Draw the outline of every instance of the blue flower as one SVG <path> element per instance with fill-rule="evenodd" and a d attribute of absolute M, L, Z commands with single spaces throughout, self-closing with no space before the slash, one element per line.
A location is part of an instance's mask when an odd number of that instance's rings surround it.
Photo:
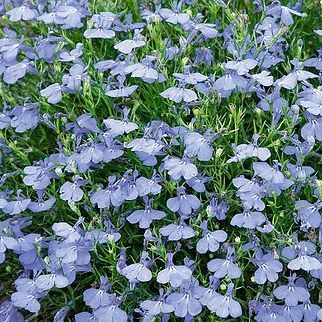
<path fill-rule="evenodd" d="M 158 273 L 157 278 L 158 283 L 164 284 L 169 283 L 173 287 L 178 287 L 182 284 L 184 280 L 186 280 L 190 279 L 192 275 L 192 270 L 187 267 L 183 265 L 176 266 L 173 262 L 173 254 L 168 252 L 167 257 L 166 268 Z"/>
<path fill-rule="evenodd" d="M 241 306 L 237 301 L 233 299 L 233 292 L 234 286 L 231 282 L 227 288 L 226 294 L 224 295 L 219 294 L 212 299 L 207 305 L 208 309 L 216 314 L 218 317 L 225 318 L 229 316 L 236 318 L 242 315 L 242 310 Z"/>

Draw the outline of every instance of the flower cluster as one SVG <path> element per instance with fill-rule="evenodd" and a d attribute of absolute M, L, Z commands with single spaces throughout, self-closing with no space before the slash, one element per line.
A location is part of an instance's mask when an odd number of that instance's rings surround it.
<path fill-rule="evenodd" d="M 0 68 L 2 103 L 0 115 L 0 271 L 0 278 L 4 280 L 1 290 L 0 321 L 44 321 L 51 313 L 53 321 L 100 322 L 153 321 L 183 318 L 186 322 L 205 317 L 209 320 L 228 319 L 293 322 L 312 322 L 322 320 L 322 309 L 318 306 L 319 286 L 322 280 L 322 183 L 319 179 L 322 135 L 322 48 L 314 56 L 301 53 L 307 40 L 294 41 L 290 36 L 314 9 L 301 3 L 284 5 L 282 1 L 253 0 L 249 15 L 234 12 L 231 5 L 221 0 L 207 1 L 180 0 L 176 1 L 144 1 L 133 9 L 129 5 L 132 1 L 123 0 L 121 9 L 111 2 L 83 0 L 45 1 L 6 0 L 0 3 L 1 18 L 5 23 L 0 41 Z M 308 30 L 316 43 L 321 40 L 322 30 Z"/>

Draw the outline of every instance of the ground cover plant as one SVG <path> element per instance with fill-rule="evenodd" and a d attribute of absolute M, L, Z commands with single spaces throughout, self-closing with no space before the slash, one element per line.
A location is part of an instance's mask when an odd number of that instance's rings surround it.
<path fill-rule="evenodd" d="M 1 96 L 0 135 L 0 322 L 33 321 L 119 322 L 128 321 L 253 321 L 312 322 L 322 320 L 321 300 L 322 260 L 322 185 L 321 176 L 322 108 L 322 32 L 321 3 L 317 1 L 249 1 L 195 0 L 169 1 L 99 0 L 29 1 L 1 0 L 0 5 L 0 92 Z"/>

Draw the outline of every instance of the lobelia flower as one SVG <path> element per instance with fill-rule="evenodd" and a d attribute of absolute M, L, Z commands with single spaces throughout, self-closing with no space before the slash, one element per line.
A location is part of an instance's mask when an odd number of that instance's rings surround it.
<path fill-rule="evenodd" d="M 54 245 L 54 252 L 55 256 L 64 264 L 68 264 L 73 263 L 77 266 L 86 266 L 90 264 L 90 253 L 88 252 L 92 250 L 91 243 L 82 237 L 82 238 L 73 242 L 64 242 Z M 89 268 L 90 270 L 90 265 Z"/>
<path fill-rule="evenodd" d="M 28 21 L 34 19 L 36 15 L 36 11 L 28 6 L 24 4 L 18 7 L 14 7 L 14 8 L 6 12 L 7 15 L 9 15 L 9 20 L 13 22 L 22 21 Z"/>
<path fill-rule="evenodd" d="M 40 37 L 36 38 L 37 40 L 36 47 L 36 51 L 38 58 L 42 59 L 46 62 L 49 63 L 53 63 L 55 54 L 58 48 L 59 44 L 62 40 L 62 38 L 60 37 L 50 36 L 50 32 L 46 38 Z"/>
<path fill-rule="evenodd" d="M 62 87 L 60 84 L 56 83 L 54 84 L 53 84 L 40 91 L 41 96 L 47 98 L 47 101 L 52 104 L 56 104 L 60 102 L 62 99 Z"/>
<path fill-rule="evenodd" d="M 294 89 L 299 81 L 300 82 L 313 78 L 317 78 L 319 76 L 310 72 L 303 70 L 303 63 L 299 62 L 295 57 L 291 62 L 294 67 L 293 71 L 289 74 L 279 79 L 274 82 L 279 86 L 288 89 Z"/>
<path fill-rule="evenodd" d="M 218 317 L 225 318 L 229 316 L 236 318 L 242 315 L 242 310 L 241 306 L 237 301 L 233 299 L 233 293 L 234 287 L 233 283 L 230 283 L 227 288 L 226 294 L 224 295 L 218 294 L 207 304 L 207 308 L 211 311 L 215 313 Z"/>
<path fill-rule="evenodd" d="M 208 78 L 208 77 L 197 72 L 195 73 L 191 73 L 191 66 L 189 65 L 184 67 L 184 73 L 174 73 L 173 76 L 180 82 L 186 84 L 196 85 L 197 83 L 206 81 Z"/>
<path fill-rule="evenodd" d="M 127 134 L 134 131 L 138 129 L 138 125 L 135 123 L 130 121 L 128 117 L 130 110 L 126 108 L 124 108 L 123 113 L 123 119 L 121 120 L 116 120 L 112 118 L 105 119 L 103 122 L 106 127 L 109 131 L 111 133 L 115 136 L 126 134 Z"/>
<path fill-rule="evenodd" d="M 100 230 L 96 229 L 89 231 L 88 230 L 85 234 L 85 239 L 91 241 L 93 246 L 96 246 L 97 243 L 102 244 L 108 243 L 113 241 L 116 242 L 120 240 L 121 239 L 121 235 L 116 228 L 114 228 L 111 222 L 108 219 L 104 221 L 105 229 L 106 230 Z"/>
<path fill-rule="evenodd" d="M 301 221 L 301 229 L 309 230 L 309 228 L 314 227 L 312 228 L 317 228 L 320 226 L 321 222 L 321 217 L 320 212 L 319 212 L 322 207 L 321 201 L 317 201 L 313 204 L 312 204 L 306 200 L 300 200 L 296 202 L 295 206 L 298 211 L 296 215 L 296 219 Z"/>
<path fill-rule="evenodd" d="M 68 304 L 67 306 L 64 306 L 57 311 L 54 316 L 53 321 L 54 322 L 64 322 L 65 319 L 71 308 Z"/>
<path fill-rule="evenodd" d="M 91 203 L 95 205 L 96 203 L 98 207 L 98 208 L 102 209 L 103 208 L 109 208 L 111 204 L 116 207 L 120 206 L 123 202 L 123 199 L 117 194 L 117 190 L 118 188 L 115 184 L 115 180 L 116 180 L 115 176 L 109 176 L 108 179 L 109 184 L 107 188 L 105 189 L 100 189 L 95 191 L 90 198 Z"/>
<path fill-rule="evenodd" d="M 318 313 L 320 309 L 320 306 L 315 304 L 312 304 L 309 300 L 300 305 L 299 303 L 298 308 L 300 319 L 299 321 L 308 322 L 312 322 L 316 321 L 317 317 L 319 321 Z"/>
<path fill-rule="evenodd" d="M 152 203 L 153 199 L 149 199 L 148 197 L 143 197 L 143 199 L 145 203 L 145 209 L 143 210 L 137 210 L 131 213 L 126 219 L 132 224 L 139 223 L 139 227 L 144 229 L 149 228 L 153 220 L 159 220 L 165 217 L 167 215 L 162 211 L 152 209 Z"/>
<path fill-rule="evenodd" d="M 208 287 L 203 289 L 202 294 L 202 295 L 199 299 L 200 303 L 205 306 L 207 306 L 210 301 L 218 296 L 217 290 L 219 285 L 220 285 L 220 279 L 213 277 L 215 276 L 210 276 L 209 281 L 209 285 Z"/>
<path fill-rule="evenodd" d="M 197 31 L 200 32 L 203 37 L 204 38 L 208 40 L 217 37 L 218 35 L 217 25 L 216 24 L 206 23 L 202 23 L 201 21 L 203 17 L 202 14 L 198 13 L 193 20 L 190 20 L 183 24 L 182 27 L 185 30 L 187 30 L 193 33 Z"/>
<path fill-rule="evenodd" d="M 125 86 L 124 84 L 125 80 L 125 76 L 124 75 L 120 75 L 117 77 L 117 81 L 119 81 L 114 85 L 117 86 L 116 89 L 111 89 L 111 86 L 105 86 L 105 94 L 110 97 L 116 98 L 121 97 L 129 97 L 138 87 L 138 85 Z"/>
<path fill-rule="evenodd" d="M 72 130 L 76 138 L 75 139 L 77 147 L 80 143 L 83 137 L 83 135 L 91 132 L 98 133 L 100 132 L 100 130 L 97 126 L 97 121 L 91 115 L 85 114 L 83 114 L 78 117 L 77 118 L 75 122 L 70 123 L 66 124 L 66 130 Z"/>
<path fill-rule="evenodd" d="M 283 313 L 282 318 L 292 321 L 297 322 L 301 322 L 302 320 L 303 314 L 303 310 L 300 304 L 296 306 L 290 306 L 284 305 L 282 313 Z"/>
<path fill-rule="evenodd" d="M 152 264 L 151 260 L 148 260 L 148 253 L 144 250 L 141 255 L 140 262 L 136 263 L 126 266 L 122 269 L 122 274 L 130 281 L 136 280 L 140 282 L 147 282 L 151 280 L 152 278 L 152 274 L 150 270 L 147 268 Z"/>
<path fill-rule="evenodd" d="M 207 221 L 203 221 L 201 225 L 203 236 L 197 243 L 196 246 L 197 253 L 204 254 L 209 251 L 214 252 L 218 250 L 220 245 L 220 242 L 224 242 L 227 238 L 228 237 L 226 232 L 222 230 L 210 231 L 208 230 L 207 225 Z"/>
<path fill-rule="evenodd" d="M 70 182 L 68 181 L 63 184 L 60 189 L 60 198 L 69 202 L 76 202 L 81 200 L 84 194 L 84 193 L 80 187 L 88 183 L 88 179 L 84 180 L 80 177 L 76 175 L 74 182 Z"/>
<path fill-rule="evenodd" d="M 274 61 L 274 54 L 280 54 L 277 56 L 282 56 L 280 61 L 278 60 L 272 63 L 275 64 L 285 59 L 284 51 L 282 46 L 286 42 L 285 38 L 281 37 L 281 32 L 282 28 L 281 25 L 276 23 L 276 18 L 271 17 L 267 15 L 260 23 L 256 25 L 257 33 L 261 35 L 255 39 L 257 43 L 263 42 L 270 49 L 265 52 L 270 52 Z M 272 64 L 268 64 L 268 66 L 272 67 Z M 279 48 L 276 43 L 281 46 Z M 277 51 L 277 49 L 278 48 L 281 50 Z M 265 67 L 268 68 L 270 67 Z"/>
<path fill-rule="evenodd" d="M 43 258 L 39 256 L 39 250 L 44 246 L 43 239 L 39 234 L 29 233 L 31 234 L 23 235 L 16 239 L 17 243 L 14 249 L 14 252 L 19 255 L 19 260 L 26 270 L 39 269 L 43 269 Z"/>
<path fill-rule="evenodd" d="M 260 136 L 258 134 L 254 134 L 253 136 L 253 140 L 252 144 L 241 144 L 237 146 L 233 145 L 233 148 L 235 156 L 226 161 L 228 162 L 226 163 L 239 162 L 249 157 L 256 157 L 260 159 L 262 161 L 266 161 L 271 155 L 271 154 L 268 148 L 262 148 L 258 146 L 258 140 Z"/>
<path fill-rule="evenodd" d="M 185 146 L 185 152 L 183 153 L 189 157 L 196 157 L 200 161 L 209 161 L 212 157 L 213 153 L 213 149 L 211 145 L 211 144 L 217 136 L 216 134 L 212 135 L 210 133 L 206 133 L 204 136 L 196 132 L 191 132 L 186 134 L 184 138 Z"/>
<path fill-rule="evenodd" d="M 150 315 L 153 317 L 162 313 L 163 314 L 168 314 L 174 311 L 174 305 L 170 304 L 167 298 L 167 293 L 164 294 L 164 290 L 162 289 L 163 288 L 159 289 L 160 296 L 155 299 L 150 300 L 146 300 L 140 303 L 140 307 Z"/>
<path fill-rule="evenodd" d="M 137 77 L 150 84 L 155 82 L 156 81 L 161 82 L 165 80 L 164 76 L 156 70 L 154 65 L 153 62 L 158 58 L 154 56 L 146 56 L 142 61 L 141 63 L 136 63 L 128 65 L 124 70 L 125 74 L 131 74 L 131 77 Z"/>
<path fill-rule="evenodd" d="M 274 83 L 274 79 L 271 75 L 269 71 L 264 70 L 257 74 L 254 74 L 250 75 L 252 79 L 253 79 L 259 83 L 260 84 L 268 87 L 273 85 Z"/>
<path fill-rule="evenodd" d="M 140 308 L 136 308 L 132 311 L 137 314 L 142 321 L 148 322 L 152 322 L 154 318 L 154 316 L 152 315 Z"/>
<path fill-rule="evenodd" d="M 187 280 L 191 278 L 192 274 L 192 273 L 191 269 L 183 265 L 176 266 L 173 262 L 173 253 L 167 253 L 167 260 L 165 266 L 167 267 L 158 273 L 157 278 L 158 283 L 164 284 L 169 283 L 173 287 L 178 287 L 182 284 L 184 280 Z"/>
<path fill-rule="evenodd" d="M 315 68 L 319 71 L 321 72 L 322 70 L 322 51 L 320 48 L 318 51 L 318 57 L 310 58 L 303 62 L 303 65 L 307 67 L 311 67 Z"/>
<path fill-rule="evenodd" d="M 242 201 L 244 208 L 250 209 L 254 208 L 256 210 L 261 211 L 265 209 L 265 203 L 260 199 L 266 195 L 266 191 L 264 187 L 257 178 L 252 178 L 251 180 L 247 179 L 242 176 L 233 179 L 233 184 L 238 190 L 236 194 Z"/>
<path fill-rule="evenodd" d="M 98 322 L 112 322 L 116 321 L 121 322 L 126 322 L 128 321 L 128 317 L 126 313 L 126 312 L 119 308 L 119 306 L 122 302 L 122 298 L 118 298 L 114 292 L 112 295 L 111 293 L 111 301 L 107 306 L 103 306 L 94 311 L 94 317 L 96 317 Z"/>
<path fill-rule="evenodd" d="M 81 43 L 77 43 L 75 47 L 75 49 L 73 49 L 69 52 L 70 51 L 62 50 L 62 51 L 58 53 L 58 55 L 57 59 L 62 62 L 78 62 L 81 60 L 79 59 L 83 54 L 83 44 Z"/>
<path fill-rule="evenodd" d="M 288 264 L 288 268 L 292 270 L 298 270 L 302 269 L 306 271 L 317 270 L 315 269 L 320 269 L 322 264 L 320 262 L 317 258 L 310 256 L 310 255 L 314 254 L 316 250 L 315 245 L 309 242 L 305 242 L 301 241 L 296 245 L 292 246 L 288 246 L 283 249 L 282 254 L 285 257 L 292 260 Z"/>
<path fill-rule="evenodd" d="M 212 63 L 214 59 L 212 52 L 209 48 L 202 47 L 198 47 L 197 49 L 196 47 L 195 53 L 194 64 L 204 64 L 208 66 L 210 66 Z"/>
<path fill-rule="evenodd" d="M 106 146 L 103 144 L 91 142 L 85 144 L 80 147 L 81 149 L 78 154 L 76 160 L 78 164 L 89 164 L 93 163 L 96 164 L 102 162 L 104 158 L 104 154 Z"/>
<path fill-rule="evenodd" d="M 180 180 L 181 176 L 182 177 L 186 180 L 190 179 L 196 176 L 198 173 L 197 167 L 194 165 L 188 157 L 184 156 L 182 159 L 174 157 L 166 157 L 164 161 L 164 169 L 169 171 L 168 172 L 168 173 L 172 179 L 176 180 Z"/>
<path fill-rule="evenodd" d="M 8 203 L 6 199 L 8 198 L 8 192 L 0 192 L 0 209 L 4 208 L 7 204 Z"/>
<path fill-rule="evenodd" d="M 299 105 L 303 106 L 306 110 L 308 112 L 316 116 L 322 115 L 322 91 L 317 89 L 313 89 L 313 91 L 304 90 L 303 92 L 299 93 L 299 99 L 295 102 Z"/>
<path fill-rule="evenodd" d="M 134 50 L 133 49 L 145 46 L 146 42 L 145 43 L 145 38 L 142 34 L 141 36 L 141 30 L 137 29 L 135 29 L 133 37 L 133 39 L 127 39 L 115 45 L 114 48 L 124 54 L 128 54 L 132 52 Z"/>
<path fill-rule="evenodd" d="M 122 270 L 127 266 L 126 263 L 126 251 L 125 247 L 121 247 L 117 262 L 116 267 L 117 272 L 121 275 L 123 275 Z"/>
<path fill-rule="evenodd" d="M 124 17 L 125 19 L 124 23 L 119 19 L 119 15 L 117 15 L 115 20 L 114 23 L 114 30 L 120 32 L 129 32 L 136 29 L 140 30 L 144 29 L 144 28 L 146 24 L 142 22 L 133 23 L 132 20 L 133 17 L 131 13 L 127 13 Z"/>
<path fill-rule="evenodd" d="M 40 304 L 38 300 L 36 295 L 21 291 L 20 291 L 13 293 L 11 296 L 11 300 L 13 304 L 17 307 L 26 309 L 30 312 L 35 313 L 39 311 L 40 309 Z"/>
<path fill-rule="evenodd" d="M 300 184 L 305 183 L 315 171 L 312 167 L 308 166 L 303 166 L 301 162 L 302 161 L 297 161 L 297 162 L 295 165 L 290 163 L 287 163 L 287 167 L 289 170 L 292 178 L 295 179 L 295 183 Z"/>
<path fill-rule="evenodd" d="M 276 30 L 278 34 L 281 30 L 279 26 L 274 23 L 273 24 L 269 22 L 268 25 L 271 25 L 271 29 L 266 29 L 263 34 L 263 31 L 258 32 L 263 35 L 258 38 L 258 41 L 263 41 L 271 46 L 271 50 L 264 50 L 260 52 L 257 58 L 257 59 L 260 63 L 258 65 L 262 68 L 270 68 L 284 61 L 285 57 L 282 47 L 282 42 L 284 42 L 284 38 L 280 38 L 280 39 L 276 41 L 276 43 L 272 45 L 272 41 L 274 37 L 275 30 Z"/>
<path fill-rule="evenodd" d="M 1 321 L 8 322 L 12 321 L 19 322 L 24 322 L 24 320 L 25 320 L 23 316 L 13 304 L 11 301 L 2 301 L 0 304 L 0 317 Z"/>
<path fill-rule="evenodd" d="M 322 36 L 322 30 L 321 29 L 317 29 L 313 31 L 317 34 L 317 35 Z"/>
<path fill-rule="evenodd" d="M 275 258 L 274 254 L 270 252 L 266 254 L 264 254 L 261 248 L 257 248 L 256 251 L 256 255 L 254 259 L 252 259 L 252 261 L 258 268 L 255 272 L 254 276 L 255 278 L 255 282 L 258 284 L 265 284 L 267 280 L 271 282 L 276 282 L 278 278 L 278 273 L 280 273 L 283 269 L 283 265 L 276 259 Z"/>
<path fill-rule="evenodd" d="M 187 280 L 183 282 L 180 288 L 179 292 L 172 293 L 167 297 L 167 301 L 174 306 L 174 315 L 178 317 L 185 317 L 189 314 L 191 317 L 196 316 L 202 312 L 202 306 L 199 300 L 203 292 L 203 288 L 199 286 L 198 280 L 192 279 L 191 280 Z"/>
<path fill-rule="evenodd" d="M 55 287 L 58 288 L 63 288 L 70 284 L 68 280 L 65 276 L 58 272 L 53 271 L 49 274 L 39 275 L 40 276 L 36 277 L 35 282 L 36 286 L 41 290 L 46 291 L 51 289 Z"/>
<path fill-rule="evenodd" d="M 210 179 L 210 178 L 205 176 L 205 175 L 198 174 L 198 175 L 186 181 L 187 185 L 197 192 L 201 193 L 206 191 L 206 187 L 204 183 L 208 182 Z"/>
<path fill-rule="evenodd" d="M 84 25 L 83 24 L 80 20 L 88 14 L 88 11 L 83 7 L 77 3 L 74 2 L 69 5 L 59 4 L 55 11 L 56 17 L 58 24 L 62 25 L 63 30 L 64 29 L 80 28 Z"/>
<path fill-rule="evenodd" d="M 233 90 L 238 89 L 243 89 L 247 87 L 248 82 L 245 77 L 242 76 L 233 71 L 233 72 L 228 73 L 225 75 L 217 79 L 214 84 L 214 89 L 220 93 L 225 97 L 228 97 Z"/>
<path fill-rule="evenodd" d="M 31 166 L 27 166 L 24 168 L 24 172 L 25 176 L 23 179 L 24 184 L 28 186 L 32 186 L 34 190 L 44 190 L 50 183 L 50 179 L 53 178 L 58 179 L 58 175 L 52 171 L 56 170 L 55 169 L 56 165 L 48 159 L 43 160 L 45 161 L 40 161 L 35 164 L 36 165 Z"/>
<path fill-rule="evenodd" d="M 137 175 L 138 177 L 138 172 L 136 171 L 129 170 L 124 173 L 124 174 L 122 178 L 115 183 L 117 187 L 116 193 L 119 197 L 122 202 L 126 200 L 134 200 L 138 198 L 138 192 L 136 188 L 135 182 Z"/>
<path fill-rule="evenodd" d="M 292 145 L 288 145 L 285 147 L 283 152 L 287 155 L 293 155 L 298 159 L 305 156 L 306 155 L 312 150 L 314 142 L 310 142 L 304 141 L 302 142 L 299 140 L 297 135 L 292 136 L 294 137 L 285 137 L 286 140 L 290 141 Z"/>
<path fill-rule="evenodd" d="M 160 16 L 167 22 L 168 22 L 175 25 L 179 23 L 180 24 L 182 25 L 186 23 L 190 20 L 190 16 L 186 13 L 182 13 L 181 11 L 182 5 L 182 1 L 176 2 L 178 1 L 173 1 L 172 4 L 171 9 L 165 8 L 161 8 L 159 11 Z"/>
<path fill-rule="evenodd" d="M 273 108 L 273 112 L 276 114 L 281 114 L 281 115 L 285 114 L 285 110 L 289 110 L 289 105 L 287 101 L 282 97 L 281 96 L 280 89 L 281 91 L 280 87 L 276 86 L 273 90 L 274 91 L 270 94 L 259 95 L 260 101 L 256 106 L 265 111 L 270 111 L 272 110 L 271 105 Z"/>
<path fill-rule="evenodd" d="M 5 253 L 7 249 L 15 249 L 17 245 L 17 242 L 15 238 L 7 234 L 6 231 L 8 230 L 0 227 L 1 228 L 0 233 L 0 264 L 2 264 L 5 260 Z"/>
<path fill-rule="evenodd" d="M 125 75 L 125 68 L 129 66 L 133 59 L 133 54 L 130 54 L 132 53 L 126 55 L 121 53 L 117 56 L 115 60 L 106 60 L 100 61 L 94 64 L 94 67 L 101 73 L 105 72 L 105 71 L 109 70 L 111 75 L 115 76 L 120 75 Z"/>
<path fill-rule="evenodd" d="M 100 287 L 99 289 L 93 288 L 88 289 L 83 292 L 84 302 L 93 309 L 97 309 L 100 307 L 104 307 L 110 304 L 113 297 L 112 295 L 108 293 L 108 292 L 111 287 L 109 283 L 107 278 L 103 276 L 100 276 Z"/>
<path fill-rule="evenodd" d="M 287 285 L 283 285 L 276 288 L 273 292 L 274 295 L 277 299 L 284 300 L 286 305 L 291 306 L 295 306 L 300 302 L 306 302 L 310 297 L 310 293 L 304 288 L 300 286 L 296 286 L 296 274 L 294 274 L 289 278 L 289 281 Z"/>
<path fill-rule="evenodd" d="M 151 178 L 152 179 L 144 178 L 146 177 L 141 177 L 137 178 L 135 183 L 139 196 L 147 196 L 148 194 L 157 195 L 161 193 L 162 187 L 159 183 L 161 183 L 165 180 L 158 175 L 155 169 Z"/>
<path fill-rule="evenodd" d="M 184 222 L 185 218 L 182 216 L 180 221 L 179 224 L 170 224 L 161 228 L 159 230 L 162 236 L 164 236 L 168 238 L 168 240 L 175 241 L 177 241 L 183 239 L 187 239 L 191 238 L 195 236 L 195 233 L 193 229 Z"/>
<path fill-rule="evenodd" d="M 28 209 L 36 213 L 40 212 L 47 211 L 52 208 L 55 202 L 56 202 L 56 198 L 49 196 L 49 199 L 45 200 L 43 198 L 44 190 L 37 190 L 38 199 L 37 202 L 35 202 L 31 201 L 28 206 Z"/>
<path fill-rule="evenodd" d="M 2 130 L 10 127 L 11 125 L 11 110 L 10 112 L 7 108 L 7 105 L 4 104 L 2 111 L 0 114 L 0 129 Z"/>
<path fill-rule="evenodd" d="M 229 246 L 227 249 L 227 252 L 226 259 L 221 259 L 217 258 L 212 260 L 207 263 L 207 267 L 210 272 L 214 272 L 214 277 L 219 278 L 223 278 L 227 276 L 231 279 L 235 279 L 240 277 L 241 273 L 241 271 L 239 267 L 234 263 L 235 259 L 234 252 L 234 248 Z"/>
<path fill-rule="evenodd" d="M 82 88 L 82 82 L 90 80 L 86 72 L 86 68 L 80 64 L 75 64 L 70 68 L 69 73 L 69 75 L 64 75 L 62 79 L 62 83 L 64 90 L 68 92 L 69 93 L 75 93 L 81 90 Z"/>
<path fill-rule="evenodd" d="M 284 190 L 290 187 L 294 183 L 292 180 L 286 179 L 281 171 L 279 171 L 279 165 L 277 161 L 274 161 L 274 165 L 272 167 L 268 164 L 265 162 L 253 162 L 253 166 L 254 174 L 264 179 L 265 180 L 265 185 L 268 191 L 269 190 L 273 191 L 278 195 L 280 195 L 282 190 Z"/>
<path fill-rule="evenodd" d="M 167 38 L 163 41 L 165 41 L 165 48 L 163 54 L 163 55 L 165 59 L 170 61 L 174 60 L 177 55 L 179 55 L 179 49 L 176 45 L 172 46 L 171 43 L 171 39 L 169 38 Z"/>
<path fill-rule="evenodd" d="M 75 322 L 87 322 L 89 321 L 94 322 L 98 322 L 98 319 L 92 314 L 88 312 L 80 312 L 82 313 L 77 313 L 74 318 L 75 318 Z"/>
<path fill-rule="evenodd" d="M 162 149 L 164 148 L 164 143 L 159 140 L 156 140 L 148 135 L 143 136 L 145 137 L 135 139 L 130 142 L 126 145 L 127 148 L 131 148 L 131 150 L 135 152 L 138 157 L 143 163 L 144 165 L 149 166 L 154 166 L 157 164 L 157 160 L 156 155 L 163 155 Z"/>
<path fill-rule="evenodd" d="M 237 214 L 233 217 L 230 223 L 231 225 L 245 228 L 250 229 L 254 229 L 263 224 L 266 220 L 266 216 L 262 213 L 258 211 L 253 212 L 248 209 L 244 209 L 243 213 Z"/>
<path fill-rule="evenodd" d="M 39 298 L 43 297 L 43 293 L 37 286 L 34 280 L 27 278 L 18 278 L 15 282 L 16 287 L 16 291 L 11 296 L 11 300 L 13 304 L 17 307 L 26 309 L 30 312 L 35 313 L 40 310 L 40 304 L 38 300 Z"/>
<path fill-rule="evenodd" d="M 184 81 L 179 83 L 179 87 L 174 86 L 167 89 L 161 93 L 160 94 L 163 98 L 167 98 L 176 103 L 181 103 L 179 102 L 183 101 L 187 103 L 195 101 L 198 99 L 197 95 L 192 89 L 188 89 L 186 88 L 186 84 Z"/>
<path fill-rule="evenodd" d="M 143 8 L 143 9 L 141 12 L 141 18 L 144 20 L 146 20 L 147 24 L 150 24 L 161 21 L 162 20 L 159 12 L 161 7 L 159 4 L 155 4 L 154 8 L 155 8 L 154 12 L 153 12 L 147 8 Z"/>
<path fill-rule="evenodd" d="M 56 223 L 53 224 L 52 229 L 56 236 L 61 237 L 63 241 L 67 243 L 71 243 L 80 240 L 81 237 L 80 230 L 78 227 L 84 220 L 84 218 L 80 217 L 74 226 L 70 226 L 69 224 L 64 222 Z"/>
<path fill-rule="evenodd" d="M 309 114 L 305 114 L 305 116 L 308 122 L 301 128 L 301 134 L 302 138 L 308 142 L 310 142 L 314 143 L 315 139 L 319 141 L 322 141 L 322 136 L 321 132 L 322 128 L 322 117 L 316 117 L 313 115 Z"/>
<path fill-rule="evenodd" d="M 271 233 L 274 229 L 275 228 L 272 224 L 267 218 L 263 226 L 260 226 L 256 227 L 257 230 L 263 233 Z"/>
<path fill-rule="evenodd" d="M 92 29 L 87 29 L 84 33 L 84 37 L 88 39 L 89 38 L 96 38 L 109 39 L 114 37 L 115 36 L 115 32 L 111 29 L 113 23 L 116 16 L 115 14 L 108 12 L 102 12 L 99 14 L 94 14 L 89 21 L 89 23 L 94 24 L 94 28 Z"/>
<path fill-rule="evenodd" d="M 0 181 L 0 186 L 2 186 L 8 178 L 14 177 L 19 173 L 16 171 L 12 171 L 14 172 L 9 172 L 2 175 Z M 3 145 L 1 138 L 0 141 L 0 146 L 4 151 L 4 153 L 8 154 L 12 151 L 4 144 Z M 0 208 L 4 207 L 7 202 L 6 201 L 6 200 L 1 197 L 1 193 L 0 195 Z M 0 151 L 0 164 L 1 166 L 2 158 L 2 151 Z M 4 195 L 6 194 L 5 192 Z"/>
<path fill-rule="evenodd" d="M 245 144 L 241 144 L 236 146 L 235 144 L 232 144 L 232 148 L 234 153 L 234 156 L 227 160 L 227 163 L 238 162 L 239 162 L 247 158 L 252 156 L 252 154 L 253 150 L 251 145 Z"/>
<path fill-rule="evenodd" d="M 274 1 L 271 6 L 269 6 L 266 13 L 275 17 L 279 17 L 282 23 L 286 25 L 287 26 L 292 25 L 294 22 L 292 15 L 300 16 L 304 16 L 305 15 L 301 13 L 288 7 L 281 5 L 280 1 Z"/>
<path fill-rule="evenodd" d="M 17 192 L 17 196 L 16 200 L 12 200 L 7 202 L 1 209 L 3 212 L 12 216 L 13 215 L 17 215 L 25 211 L 30 203 L 31 201 L 31 199 L 29 198 L 25 198 L 21 196 L 20 195 L 21 191 L 18 190 Z"/>
<path fill-rule="evenodd" d="M 25 47 L 23 39 L 18 39 L 19 37 L 17 34 L 17 32 L 13 30 L 8 27 L 4 27 L 3 31 L 3 35 L 1 39 L 1 44 L 0 46 L 5 49 L 4 50 L 1 55 L 4 55 L 1 57 L 7 61 L 11 61 L 16 59 L 18 54 L 21 50 L 26 48 L 30 48 L 30 47 L 26 45 L 26 47 Z M 9 53 L 9 56 L 5 56 L 7 51 L 11 51 L 15 55 L 11 56 Z M 22 47 L 19 46 L 22 45 Z M 12 48 L 15 47 L 17 48 Z"/>
<path fill-rule="evenodd" d="M 185 188 L 182 187 L 177 190 L 177 197 L 174 197 L 167 200 L 167 206 L 171 211 L 175 212 L 179 212 L 183 214 L 184 215 L 189 215 L 194 211 L 198 210 L 200 208 L 201 204 L 200 200 L 195 196 L 193 195 L 186 194 Z"/>
<path fill-rule="evenodd" d="M 114 139 L 114 135 L 109 132 L 105 132 L 105 133 L 99 135 L 100 139 L 100 140 L 104 141 L 104 145 L 103 149 L 104 151 L 103 155 L 103 159 L 102 161 L 106 163 L 111 162 L 112 160 L 120 158 L 124 153 L 124 148 L 123 144 L 119 142 L 120 141 Z"/>
<path fill-rule="evenodd" d="M 28 130 L 36 128 L 40 120 L 39 111 L 38 109 L 39 103 L 26 103 L 25 101 L 24 105 L 20 106 L 19 105 L 14 108 L 10 113 L 12 117 L 10 123 L 11 127 L 15 128 L 15 132 L 20 133 L 22 133 Z"/>
<path fill-rule="evenodd" d="M 256 321 L 260 322 L 264 322 L 268 321 L 272 322 L 277 320 L 283 321 L 285 320 L 283 306 L 275 304 L 272 299 L 267 297 L 261 294 L 260 298 L 263 302 L 256 301 L 251 301 L 249 302 L 250 310 L 255 311 L 253 312 L 257 315 L 255 317 Z"/>
<path fill-rule="evenodd" d="M 254 59 L 250 58 L 244 59 L 239 58 L 235 61 L 228 61 L 228 62 L 224 64 L 225 69 L 228 69 L 236 71 L 238 75 L 243 75 L 247 74 L 250 70 L 254 69 L 257 65 L 257 61 Z"/>
<path fill-rule="evenodd" d="M 20 79 L 25 76 L 26 73 L 38 74 L 38 70 L 34 67 L 34 63 L 33 62 L 28 60 L 29 59 L 24 59 L 23 61 L 19 62 L 13 62 L 4 70 L 3 75 L 3 81 L 7 83 L 8 84 L 14 84 Z"/>
<path fill-rule="evenodd" d="M 213 195 L 211 198 L 210 203 L 207 208 L 207 213 L 212 216 L 219 220 L 225 220 L 226 218 L 227 213 L 229 209 L 229 205 L 224 201 L 217 195 Z"/>
<path fill-rule="evenodd" d="M 32 293 L 36 291 L 37 290 L 37 286 L 35 282 L 35 279 L 31 279 L 28 273 L 22 273 L 15 281 L 14 283 L 17 291 L 24 291 L 28 293 Z"/>

